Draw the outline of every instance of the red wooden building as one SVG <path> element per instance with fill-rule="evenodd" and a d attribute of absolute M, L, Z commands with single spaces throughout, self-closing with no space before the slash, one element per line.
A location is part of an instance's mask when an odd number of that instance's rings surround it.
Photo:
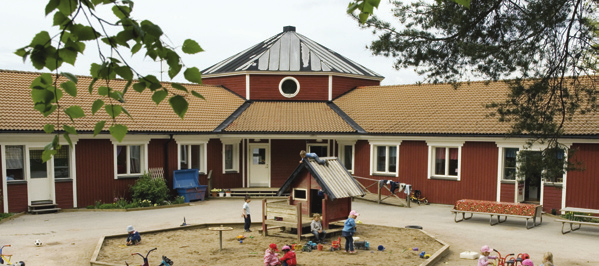
<path fill-rule="evenodd" d="M 39 74 L 0 70 L 0 88 L 4 94 L 0 101 L 0 170 L 2 180 L 2 212 L 18 212 L 27 210 L 27 206 L 39 201 L 51 201 L 63 209 L 84 207 L 97 201 L 112 202 L 115 197 L 128 196 L 128 186 L 151 167 L 163 167 L 171 186 L 173 169 L 200 168 L 200 184 L 206 184 L 207 173 L 212 169 L 212 186 L 218 188 L 281 187 L 298 165 L 300 149 L 314 152 L 322 157 L 335 156 L 355 176 L 392 180 L 411 184 L 433 203 L 453 204 L 458 199 L 500 200 L 509 202 L 539 201 L 547 211 L 564 207 L 599 208 L 599 170 L 594 163 L 599 155 L 599 117 L 590 115 L 578 115 L 567 124 L 563 142 L 578 150 L 576 158 L 584 163 L 586 170 L 568 173 L 551 183 L 542 181 L 528 186 L 517 186 L 515 156 L 524 150 L 526 136 L 504 138 L 509 125 L 486 115 L 492 111 L 484 108 L 484 104 L 505 99 L 508 86 L 502 82 L 464 84 L 457 90 L 446 84 L 380 86 L 381 76 L 296 32 L 294 27 L 285 27 L 283 32 L 226 59 L 203 71 L 204 85 L 187 85 L 203 94 L 207 101 L 192 98 L 185 120 L 179 119 L 166 103 L 154 105 L 149 93 L 127 93 L 124 105 L 136 120 L 120 117 L 116 121 L 128 124 L 129 134 L 119 143 L 106 132 L 92 138 L 94 124 L 109 117 L 91 114 L 91 110 L 84 110 L 88 116 L 75 122 L 80 134 L 73 137 L 74 146 L 63 150 L 47 163 L 41 163 L 41 150 L 52 138 L 41 130 L 46 123 L 66 122 L 65 117 L 43 117 L 32 108 L 29 85 Z M 79 77 L 77 101 L 87 101 L 89 107 L 95 99 L 86 92 L 91 81 L 91 77 Z M 67 105 L 76 101 L 66 94 L 61 101 Z M 115 81 L 114 88 L 124 87 L 125 81 Z M 538 145 L 529 149 L 533 152 L 542 148 Z"/>

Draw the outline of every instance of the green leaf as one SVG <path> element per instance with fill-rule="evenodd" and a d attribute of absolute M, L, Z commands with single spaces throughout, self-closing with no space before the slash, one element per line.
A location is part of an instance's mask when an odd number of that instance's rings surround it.
<path fill-rule="evenodd" d="M 171 51 L 167 53 L 167 63 L 169 66 L 168 74 L 171 79 L 173 79 L 180 71 L 182 67 L 182 65 L 180 62 L 180 58 L 178 54 L 175 52 Z"/>
<path fill-rule="evenodd" d="M 79 41 L 93 40 L 101 36 L 98 32 L 95 31 L 92 27 L 79 24 L 74 24 L 71 28 L 71 32 L 76 36 Z"/>
<path fill-rule="evenodd" d="M 43 129 L 45 132 L 49 134 L 53 132 L 54 130 L 54 125 L 52 124 L 47 124 L 45 125 L 44 125 Z"/>
<path fill-rule="evenodd" d="M 46 149 L 46 147 L 42 153 L 42 160 L 44 163 L 51 159 L 53 155 L 55 155 L 57 152 L 57 150 L 51 149 Z"/>
<path fill-rule="evenodd" d="M 30 86 L 30 88 L 40 88 L 38 89 L 47 88 L 49 85 L 50 87 L 53 83 L 53 80 L 52 75 L 48 73 L 43 73 L 45 74 L 42 74 L 33 80 Z"/>
<path fill-rule="evenodd" d="M 141 29 L 147 34 L 153 35 L 155 38 L 159 38 L 163 33 L 163 32 L 160 27 L 147 20 L 145 20 L 140 23 L 141 25 Z"/>
<path fill-rule="evenodd" d="M 122 66 L 115 69 L 116 74 L 126 80 L 132 80 L 133 78 L 133 73 L 130 68 L 131 67 L 126 66 Z"/>
<path fill-rule="evenodd" d="M 73 144 L 70 137 L 69 133 L 64 133 L 63 136 L 68 143 L 71 148 L 73 147 Z"/>
<path fill-rule="evenodd" d="M 192 90 L 192 92 L 191 92 L 193 96 L 194 96 L 201 99 L 206 100 L 201 94 L 197 92 Z"/>
<path fill-rule="evenodd" d="M 133 55 L 139 51 L 142 47 L 142 44 L 140 43 L 136 43 L 131 49 L 131 51 L 132 55 Z"/>
<path fill-rule="evenodd" d="M 467 8 L 471 8 L 470 7 L 471 0 L 452 0 L 458 4 L 463 6 Z"/>
<path fill-rule="evenodd" d="M 71 20 L 61 12 L 57 12 L 54 14 L 53 21 L 53 25 L 56 26 L 60 26 L 64 24 L 65 24 Z"/>
<path fill-rule="evenodd" d="M 177 95 L 175 96 L 174 96 L 169 99 L 169 103 L 171 106 L 174 112 L 182 119 L 184 118 L 186 111 L 187 113 L 188 107 L 189 105 L 187 101 L 183 96 Z"/>
<path fill-rule="evenodd" d="M 129 87 L 131 86 L 132 82 L 132 80 L 128 80 L 123 90 L 122 94 L 123 98 L 124 96 L 127 92 Z"/>
<path fill-rule="evenodd" d="M 100 86 L 98 89 L 98 94 L 102 96 L 107 96 L 111 90 L 111 88 L 104 86 Z"/>
<path fill-rule="evenodd" d="M 91 95 L 93 91 L 93 87 L 95 83 L 96 83 L 98 79 L 97 78 L 93 78 L 89 86 L 88 87 L 89 92 Z"/>
<path fill-rule="evenodd" d="M 51 39 L 49 33 L 46 31 L 42 31 L 35 35 L 35 36 L 30 44 L 31 47 L 34 47 L 38 45 L 43 46 L 49 44 Z"/>
<path fill-rule="evenodd" d="M 66 16 L 68 16 L 70 15 L 77 9 L 78 5 L 78 1 L 76 0 L 61 0 L 58 6 L 58 10 Z"/>
<path fill-rule="evenodd" d="M 197 42 L 191 39 L 186 39 L 188 40 L 185 40 L 182 47 L 182 51 L 185 53 L 190 54 L 195 54 L 204 51 Z"/>
<path fill-rule="evenodd" d="M 130 16 L 130 12 L 131 12 L 130 8 L 127 6 L 122 6 L 115 5 L 112 9 L 113 13 L 120 19 L 122 19 Z"/>
<path fill-rule="evenodd" d="M 109 94 L 110 97 L 122 103 L 126 102 L 125 101 L 123 95 L 120 91 L 111 91 Z"/>
<path fill-rule="evenodd" d="M 143 79 L 146 83 L 146 88 L 147 86 L 150 90 L 154 91 L 160 88 L 162 88 L 162 86 L 160 82 L 155 76 L 151 75 L 146 75 L 148 76 L 143 77 Z"/>
<path fill-rule="evenodd" d="M 77 88 L 75 84 L 71 81 L 70 80 L 68 81 L 61 83 L 60 87 L 64 89 L 66 93 L 67 93 L 73 97 L 76 97 L 77 95 Z"/>
<path fill-rule="evenodd" d="M 105 105 L 105 109 L 107 113 L 108 113 L 111 118 L 115 118 L 120 115 L 120 114 L 122 111 L 122 107 L 119 105 Z"/>
<path fill-rule="evenodd" d="M 202 82 L 201 78 L 201 74 L 198 68 L 197 67 L 193 67 L 191 68 L 187 68 L 184 73 L 184 75 L 185 79 L 189 81 L 194 83 L 201 84 Z"/>
<path fill-rule="evenodd" d="M 54 94 L 52 91 L 45 89 L 32 89 L 31 93 L 32 99 L 34 103 L 51 103 L 54 98 Z"/>
<path fill-rule="evenodd" d="M 76 84 L 78 82 L 78 78 L 74 75 L 68 72 L 61 72 L 60 74 L 65 77 L 71 81 Z"/>
<path fill-rule="evenodd" d="M 111 135 L 119 142 L 121 142 L 127 133 L 128 130 L 126 125 L 117 124 L 113 124 L 115 125 L 110 126 L 109 130 Z"/>
<path fill-rule="evenodd" d="M 129 112 L 124 108 L 126 107 L 122 107 L 123 114 L 124 112 L 127 116 L 133 120 L 133 118 Z"/>
<path fill-rule="evenodd" d="M 45 14 L 46 16 L 55 10 L 58 6 L 60 2 L 60 0 L 50 0 L 46 6 L 45 9 Z"/>
<path fill-rule="evenodd" d="M 104 101 L 100 99 L 96 99 L 92 105 L 91 112 L 92 110 L 92 115 L 96 115 L 95 114 L 103 105 L 104 107 Z"/>
<path fill-rule="evenodd" d="M 138 92 L 141 93 L 146 89 L 146 84 L 142 82 L 138 82 L 138 83 L 133 84 L 133 89 Z"/>
<path fill-rule="evenodd" d="M 73 105 L 63 111 L 71 118 L 71 120 L 78 118 L 85 117 L 85 115 L 81 107 L 76 105 Z"/>
<path fill-rule="evenodd" d="M 101 121 L 97 122 L 94 128 L 94 132 L 93 136 L 95 137 L 97 135 L 101 132 L 105 125 L 106 121 Z"/>
<path fill-rule="evenodd" d="M 76 135 L 78 134 L 75 128 L 65 124 L 64 126 L 63 124 L 63 130 L 67 133 L 71 134 Z"/>
<path fill-rule="evenodd" d="M 168 94 L 168 92 L 164 90 L 157 90 L 159 91 L 155 91 L 152 96 L 152 99 L 157 105 L 165 99 Z"/>
<path fill-rule="evenodd" d="M 176 89 L 187 92 L 189 91 L 183 86 L 177 83 L 171 83 L 171 86 Z"/>

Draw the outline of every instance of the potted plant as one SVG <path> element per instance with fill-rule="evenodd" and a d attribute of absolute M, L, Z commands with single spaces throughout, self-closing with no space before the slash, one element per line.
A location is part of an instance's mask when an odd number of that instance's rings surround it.
<path fill-rule="evenodd" d="M 219 191 L 220 190 L 215 188 L 210 191 L 212 196 L 213 197 L 217 197 L 217 194 Z"/>
<path fill-rule="evenodd" d="M 224 197 L 225 195 L 225 193 L 223 189 L 220 189 L 218 193 L 219 195 L 219 197 Z"/>
<path fill-rule="evenodd" d="M 231 197 L 231 191 L 232 190 L 228 189 L 226 191 L 226 197 Z"/>

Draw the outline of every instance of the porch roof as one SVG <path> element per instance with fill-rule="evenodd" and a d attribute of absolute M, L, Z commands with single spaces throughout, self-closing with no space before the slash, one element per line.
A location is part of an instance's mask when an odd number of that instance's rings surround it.
<path fill-rule="evenodd" d="M 365 195 L 365 193 L 352 175 L 347 170 L 339 160 L 335 157 L 321 157 L 320 159 L 324 160 L 328 163 L 325 165 L 319 165 L 316 161 L 311 159 L 303 161 L 294 171 L 279 190 L 277 194 L 279 197 L 286 191 L 291 188 L 293 182 L 299 175 L 302 170 L 307 169 L 322 189 L 331 200 L 342 198 L 361 196 Z"/>
<path fill-rule="evenodd" d="M 329 132 L 354 133 L 358 131 L 349 124 L 337 111 L 332 108 L 325 102 L 300 102 L 278 101 L 260 101 L 253 102 L 235 119 L 223 130 L 226 132 L 279 132 L 283 133 L 308 132 Z"/>

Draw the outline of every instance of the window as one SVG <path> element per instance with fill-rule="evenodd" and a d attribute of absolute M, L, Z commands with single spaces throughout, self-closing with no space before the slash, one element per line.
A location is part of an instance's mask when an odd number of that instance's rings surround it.
<path fill-rule="evenodd" d="M 307 191 L 306 189 L 302 189 L 294 188 L 293 191 L 293 199 L 296 200 L 307 200 Z"/>
<path fill-rule="evenodd" d="M 308 144 L 308 153 L 315 153 L 320 157 L 327 157 L 328 155 L 328 146 L 325 144 Z"/>
<path fill-rule="evenodd" d="M 180 152 L 179 157 L 179 169 L 198 169 L 200 173 L 205 173 L 205 167 L 204 160 L 205 156 L 204 151 L 204 144 L 200 144 L 196 145 L 179 145 Z"/>
<path fill-rule="evenodd" d="M 353 145 L 347 145 L 341 144 L 340 147 L 340 153 L 339 151 L 340 156 L 340 160 L 348 171 L 353 173 L 353 164 L 354 156 Z"/>
<path fill-rule="evenodd" d="M 397 146 L 374 146 L 374 172 L 381 174 L 395 174 L 397 171 Z"/>
<path fill-rule="evenodd" d="M 65 145 L 66 146 L 62 146 L 60 150 L 54 156 L 54 177 L 57 178 L 70 178 L 70 147 Z"/>
<path fill-rule="evenodd" d="M 235 144 L 223 143 L 223 173 L 230 172 L 238 172 L 239 158 L 239 144 L 237 143 Z"/>
<path fill-rule="evenodd" d="M 5 146 L 5 157 L 6 169 L 7 181 L 24 180 L 24 161 L 23 154 L 24 146 Z"/>
<path fill-rule="evenodd" d="M 145 152 L 146 145 L 116 145 L 115 149 L 116 167 L 116 172 L 117 176 L 138 176 L 142 174 L 146 169 L 146 150 Z"/>
<path fill-rule="evenodd" d="M 516 179 L 517 159 L 518 148 L 504 148 L 503 151 L 503 173 L 502 180 L 507 181 L 512 181 Z"/>
<path fill-rule="evenodd" d="M 279 85 L 279 90 L 282 95 L 287 98 L 291 98 L 296 96 L 299 93 L 300 87 L 298 80 L 292 77 L 286 77 L 281 80 L 281 81 Z"/>
<path fill-rule="evenodd" d="M 48 176 L 47 162 L 43 162 L 42 157 L 43 150 L 29 150 L 29 163 L 30 177 L 33 178 L 47 178 Z"/>
<path fill-rule="evenodd" d="M 442 177 L 459 178 L 459 164 L 460 157 L 461 147 L 443 147 L 434 146 L 430 147 L 431 157 L 430 162 L 432 166 L 432 177 Z"/>

